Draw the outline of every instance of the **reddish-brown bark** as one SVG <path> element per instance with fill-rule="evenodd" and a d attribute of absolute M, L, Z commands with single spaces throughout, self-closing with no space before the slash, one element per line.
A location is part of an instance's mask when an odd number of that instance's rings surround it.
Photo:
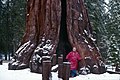
<path fill-rule="evenodd" d="M 16 52 L 17 56 L 16 55 L 17 58 L 16 63 L 17 61 L 17 65 L 16 69 L 20 69 L 23 63 L 27 68 L 31 60 L 32 64 L 33 71 L 39 69 L 38 72 L 43 72 L 40 70 L 41 68 L 42 67 L 38 68 L 38 66 L 39 64 L 42 65 L 42 60 L 43 56 L 52 56 L 52 54 L 56 53 L 56 49 L 58 45 L 59 42 L 60 46 L 61 44 L 59 39 L 63 39 L 58 35 L 62 33 L 61 28 L 64 28 L 63 25 L 64 22 L 66 30 L 65 36 L 66 34 L 68 38 L 69 39 L 65 42 L 69 42 L 71 46 L 71 47 L 75 46 L 82 57 L 83 59 L 81 63 L 82 63 L 82 67 L 86 65 L 85 58 L 91 58 L 91 64 L 97 64 L 98 62 L 98 57 L 102 57 L 101 56 L 95 45 L 92 34 L 92 29 L 88 16 L 87 10 L 85 7 L 83 0 L 40 0 L 28 0 L 27 6 L 26 25 L 26 30 L 25 34 L 23 38 L 20 46 Z M 61 3 L 62 1 L 62 5 L 65 1 L 64 7 L 62 7 Z M 63 45 L 65 45 L 64 40 L 62 40 L 62 44 Z M 59 47 L 63 48 L 65 47 L 61 46 L 58 47 L 61 48 Z M 10 65 L 12 66 L 15 62 L 14 62 Z M 38 61 L 39 63 L 38 65 L 36 65 Z M 66 17 L 65 18 L 65 19 L 62 18 Z M 61 21 L 64 20 L 63 22 Z M 38 60 L 37 62 L 35 61 Z"/>
<path fill-rule="evenodd" d="M 16 52 L 17 56 L 18 67 L 23 63 L 27 65 L 28 67 L 30 59 L 32 59 L 32 56 L 36 53 L 40 53 L 44 55 L 44 54 L 46 55 L 50 55 L 54 53 L 56 53 L 56 49 L 59 38 L 60 23 L 61 15 L 61 5 L 60 0 L 32 0 L 28 0 L 27 8 L 26 23 L 26 31 L 21 43 L 21 45 Z M 45 48 L 48 47 L 50 48 Z M 46 52 L 48 53 L 43 53 Z"/>
<path fill-rule="evenodd" d="M 83 0 L 67 0 L 67 28 L 69 40 L 71 45 L 76 47 L 79 53 L 80 53 L 83 58 L 86 57 L 92 57 L 90 58 L 95 59 L 95 60 L 92 60 L 94 64 L 95 62 L 96 64 L 95 54 L 96 56 L 96 57 L 100 57 L 100 54 L 96 47 L 94 42 L 93 39 L 92 32 L 92 28 L 90 24 L 89 17 L 88 19 L 88 14 L 84 4 Z"/>

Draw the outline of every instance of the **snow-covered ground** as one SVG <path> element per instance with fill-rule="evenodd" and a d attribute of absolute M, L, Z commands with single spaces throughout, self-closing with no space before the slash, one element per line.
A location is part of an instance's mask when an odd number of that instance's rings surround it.
<path fill-rule="evenodd" d="M 3 63 L 3 65 L 0 65 L 0 80 L 42 80 L 42 75 L 41 74 L 33 73 L 30 72 L 29 67 L 28 69 L 18 70 L 8 70 L 8 63 Z M 82 75 L 80 75 L 74 78 L 70 78 L 69 80 L 120 80 L 120 75 L 118 74 L 113 74 L 106 73 L 98 75 L 94 74 Z M 52 73 L 52 80 L 61 80 L 57 78 L 57 73 Z"/>

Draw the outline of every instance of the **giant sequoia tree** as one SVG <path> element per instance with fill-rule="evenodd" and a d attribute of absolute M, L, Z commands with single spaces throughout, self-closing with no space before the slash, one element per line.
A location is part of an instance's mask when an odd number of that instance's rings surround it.
<path fill-rule="evenodd" d="M 16 57 L 17 59 L 10 65 L 12 66 L 16 65 L 15 69 L 20 69 L 23 65 L 24 63 L 24 67 L 28 67 L 29 65 L 30 59 L 33 63 L 37 63 L 34 61 L 37 57 L 39 59 L 39 63 L 43 56 L 50 56 L 50 57 L 54 54 L 63 54 L 64 58 L 74 45 L 75 46 L 82 57 L 83 58 L 82 65 L 83 66 L 87 65 L 86 64 L 85 59 L 89 58 L 90 60 L 91 58 L 91 64 L 97 64 L 98 62 L 98 58 L 101 57 L 101 56 L 95 44 L 95 40 L 92 35 L 92 28 L 90 24 L 90 22 L 88 18 L 88 14 L 84 4 L 83 0 L 28 0 L 27 5 L 26 25 L 26 30 L 25 34 L 23 38 L 20 46 L 16 52 Z"/>

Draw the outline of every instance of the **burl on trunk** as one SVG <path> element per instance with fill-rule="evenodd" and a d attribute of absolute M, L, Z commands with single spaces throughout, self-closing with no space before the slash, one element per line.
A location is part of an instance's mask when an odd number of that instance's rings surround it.
<path fill-rule="evenodd" d="M 25 34 L 23 38 L 20 46 L 16 52 L 16 60 L 9 64 L 10 65 L 10 69 L 20 69 L 28 67 L 29 67 L 30 64 L 32 66 L 31 71 L 35 71 L 41 73 L 42 67 L 41 67 L 43 59 L 44 60 L 46 60 L 51 59 L 53 54 L 63 54 L 64 58 L 66 58 L 65 57 L 74 45 L 76 47 L 78 52 L 79 52 L 83 59 L 81 62 L 81 67 L 89 65 L 87 64 L 91 61 L 90 65 L 97 64 L 97 66 L 99 62 L 99 58 L 101 58 L 101 56 L 95 44 L 95 40 L 93 37 L 92 33 L 92 29 L 88 16 L 87 10 L 85 7 L 83 0 L 28 0 L 27 2 L 27 6 L 26 25 L 26 30 Z M 86 60 L 88 60 L 88 63 L 87 62 Z"/>

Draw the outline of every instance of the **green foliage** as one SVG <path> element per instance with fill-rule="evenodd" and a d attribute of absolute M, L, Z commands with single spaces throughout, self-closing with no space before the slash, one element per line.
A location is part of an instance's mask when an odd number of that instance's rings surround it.
<path fill-rule="evenodd" d="M 108 60 L 111 60 L 111 62 L 116 63 L 120 63 L 120 37 L 119 39 L 120 35 L 120 1 L 118 0 L 110 0 L 108 7 L 109 5 L 109 9 L 107 15 L 108 15 L 107 18 L 106 23 L 106 27 L 108 36 L 109 44 L 108 42 L 109 47 L 108 54 L 109 52 L 108 56 Z"/>
<path fill-rule="evenodd" d="M 107 57 L 107 56 L 106 52 L 108 48 L 106 40 L 107 37 L 105 24 L 106 16 L 105 11 L 106 11 L 105 7 L 108 5 L 103 1 L 105 0 L 91 0 L 93 1 L 89 0 L 86 0 L 86 5 L 88 9 L 89 16 L 91 23 L 91 24 L 93 27 L 93 31 L 94 37 L 98 40 L 96 42 L 98 46 L 103 57 Z"/>
<path fill-rule="evenodd" d="M 0 10 L 1 12 L 0 17 L 1 15 L 0 19 L 1 17 L 0 22 L 1 22 L 0 27 L 0 43 L 1 41 L 0 46 L 0 52 L 9 53 L 14 52 L 16 49 L 20 40 L 21 39 L 24 32 L 25 23 L 25 19 L 26 5 L 26 0 L 3 0 L 3 2 L 0 0 L 3 3 L 1 4 L 0 2 L 0 4 L 2 7 L 0 9 L 3 9 L 1 10 Z"/>
<path fill-rule="evenodd" d="M 120 37 L 119 39 L 120 35 L 120 1 L 118 0 L 108 0 L 111 1 L 107 4 L 104 0 L 86 0 L 86 5 L 88 9 L 90 20 L 93 27 L 94 32 L 94 36 L 95 36 L 97 40 L 97 44 L 103 57 L 109 61 L 109 62 L 114 63 L 120 62 Z"/>

